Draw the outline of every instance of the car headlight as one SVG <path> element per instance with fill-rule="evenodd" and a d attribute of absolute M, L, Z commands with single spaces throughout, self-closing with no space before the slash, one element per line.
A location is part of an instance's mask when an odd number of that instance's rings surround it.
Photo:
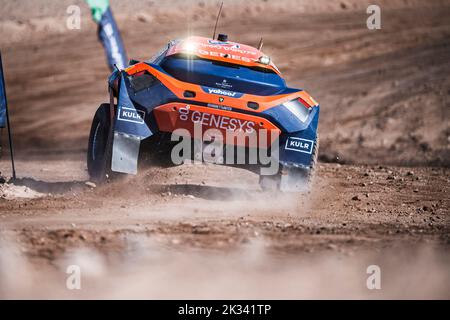
<path fill-rule="evenodd" d="M 268 56 L 264 55 L 260 57 L 259 60 L 260 63 L 265 65 L 269 65 L 271 61 L 271 58 Z"/>
<path fill-rule="evenodd" d="M 197 48 L 197 44 L 193 42 L 187 41 L 183 44 L 183 47 L 184 51 L 188 54 L 194 54 L 196 52 Z"/>
<path fill-rule="evenodd" d="M 283 106 L 287 108 L 292 114 L 302 122 L 304 122 L 307 120 L 310 113 L 312 109 L 304 100 L 300 98 L 296 98 L 296 99 L 283 103 Z"/>

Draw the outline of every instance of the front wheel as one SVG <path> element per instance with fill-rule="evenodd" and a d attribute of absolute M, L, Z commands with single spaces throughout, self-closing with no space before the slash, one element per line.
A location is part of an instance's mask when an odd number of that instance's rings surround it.
<path fill-rule="evenodd" d="M 111 168 L 112 142 L 110 137 L 111 129 L 110 104 L 102 104 L 97 110 L 93 119 L 90 132 L 87 156 L 87 165 L 90 178 L 95 181 L 100 183 L 105 181 L 111 174 Z"/>

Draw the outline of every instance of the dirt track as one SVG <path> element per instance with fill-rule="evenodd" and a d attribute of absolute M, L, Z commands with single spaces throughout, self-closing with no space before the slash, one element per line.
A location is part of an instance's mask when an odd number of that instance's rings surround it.
<path fill-rule="evenodd" d="M 188 165 L 170 169 L 144 168 L 138 176 L 95 188 L 88 187 L 84 159 L 90 120 L 98 104 L 105 100 L 107 69 L 93 26 L 86 23 L 80 32 L 58 31 L 58 17 L 48 19 L 45 11 L 36 17 L 16 16 L 11 21 L 1 20 L 0 34 L 17 147 L 19 184 L 31 188 L 3 187 L 0 192 L 11 200 L 0 199 L 0 297 L 74 297 L 289 298 L 358 297 L 449 298 L 450 173 L 449 168 L 450 126 L 449 121 L 450 83 L 449 6 L 403 7 L 401 1 L 383 11 L 383 28 L 379 32 L 365 29 L 365 7 L 348 1 L 328 13 L 318 5 L 309 15 L 301 8 L 292 9 L 269 2 L 252 2 L 243 8 L 233 4 L 222 21 L 222 28 L 239 42 L 254 43 L 264 34 L 266 47 L 291 85 L 305 87 L 321 104 L 321 160 L 316 181 L 310 193 L 302 196 L 265 194 L 258 189 L 257 177 L 245 171 L 208 165 Z M 186 28 L 197 34 L 209 34 L 210 22 L 199 18 L 210 6 L 195 5 L 182 20 L 177 9 L 156 16 L 150 9 L 137 16 L 125 10 L 118 16 L 130 57 L 146 59 L 169 39 L 186 35 Z M 65 268 L 70 264 L 79 264 L 85 272 L 84 290 L 77 292 L 65 290 Z M 384 278 L 382 291 L 369 291 L 365 286 L 367 265 L 380 264 Z M 50 25 L 42 31 L 6 38 L 2 35 L 18 21 L 21 28 Z M 9 173 L 7 159 L 1 159 L 0 172 Z M 269 8 L 277 13 L 269 17 L 264 14 Z M 36 198 L 17 199 L 18 194 Z"/>

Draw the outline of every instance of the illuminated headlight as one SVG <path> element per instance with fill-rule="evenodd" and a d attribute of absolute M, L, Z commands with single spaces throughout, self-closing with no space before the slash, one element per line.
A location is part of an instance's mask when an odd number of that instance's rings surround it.
<path fill-rule="evenodd" d="M 195 43 L 191 42 L 186 42 L 183 44 L 183 48 L 186 52 L 187 53 L 191 53 L 189 54 L 195 53 L 196 49 L 197 49 L 197 45 Z"/>
<path fill-rule="evenodd" d="M 306 122 L 310 113 L 312 109 L 312 108 L 306 106 L 306 104 L 302 102 L 301 98 L 297 98 L 295 99 L 285 103 L 283 103 L 283 106 L 287 108 L 292 114 L 302 122 Z"/>
<path fill-rule="evenodd" d="M 270 57 L 265 55 L 264 55 L 260 57 L 259 60 L 260 63 L 265 65 L 269 65 L 271 61 Z"/>

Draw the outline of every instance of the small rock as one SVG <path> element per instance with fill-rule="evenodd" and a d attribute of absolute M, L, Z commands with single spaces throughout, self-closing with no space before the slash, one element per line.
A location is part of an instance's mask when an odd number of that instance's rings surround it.
<path fill-rule="evenodd" d="M 389 175 L 387 178 L 387 180 L 394 180 L 397 178 L 393 175 Z"/>
<path fill-rule="evenodd" d="M 76 224 L 75 223 L 71 223 L 71 227 L 74 228 L 76 227 Z"/>
<path fill-rule="evenodd" d="M 149 20 L 147 16 L 141 13 L 142 14 L 138 14 L 136 18 L 137 18 L 138 21 L 144 23 L 148 22 L 148 20 Z"/>
<path fill-rule="evenodd" d="M 212 231 L 211 230 L 210 228 L 205 226 L 200 226 L 202 227 L 195 227 L 192 229 L 192 233 L 195 234 L 208 234 Z"/>
<path fill-rule="evenodd" d="M 414 172 L 412 171 L 408 171 L 406 175 L 409 176 L 413 176 L 414 174 Z"/>
<path fill-rule="evenodd" d="M 361 201 L 361 198 L 360 200 L 359 196 L 356 195 L 352 197 L 352 200 L 357 201 Z"/>
<path fill-rule="evenodd" d="M 96 188 L 96 184 L 92 182 L 88 181 L 84 183 L 86 184 L 84 185 L 86 185 L 91 188 Z"/>

